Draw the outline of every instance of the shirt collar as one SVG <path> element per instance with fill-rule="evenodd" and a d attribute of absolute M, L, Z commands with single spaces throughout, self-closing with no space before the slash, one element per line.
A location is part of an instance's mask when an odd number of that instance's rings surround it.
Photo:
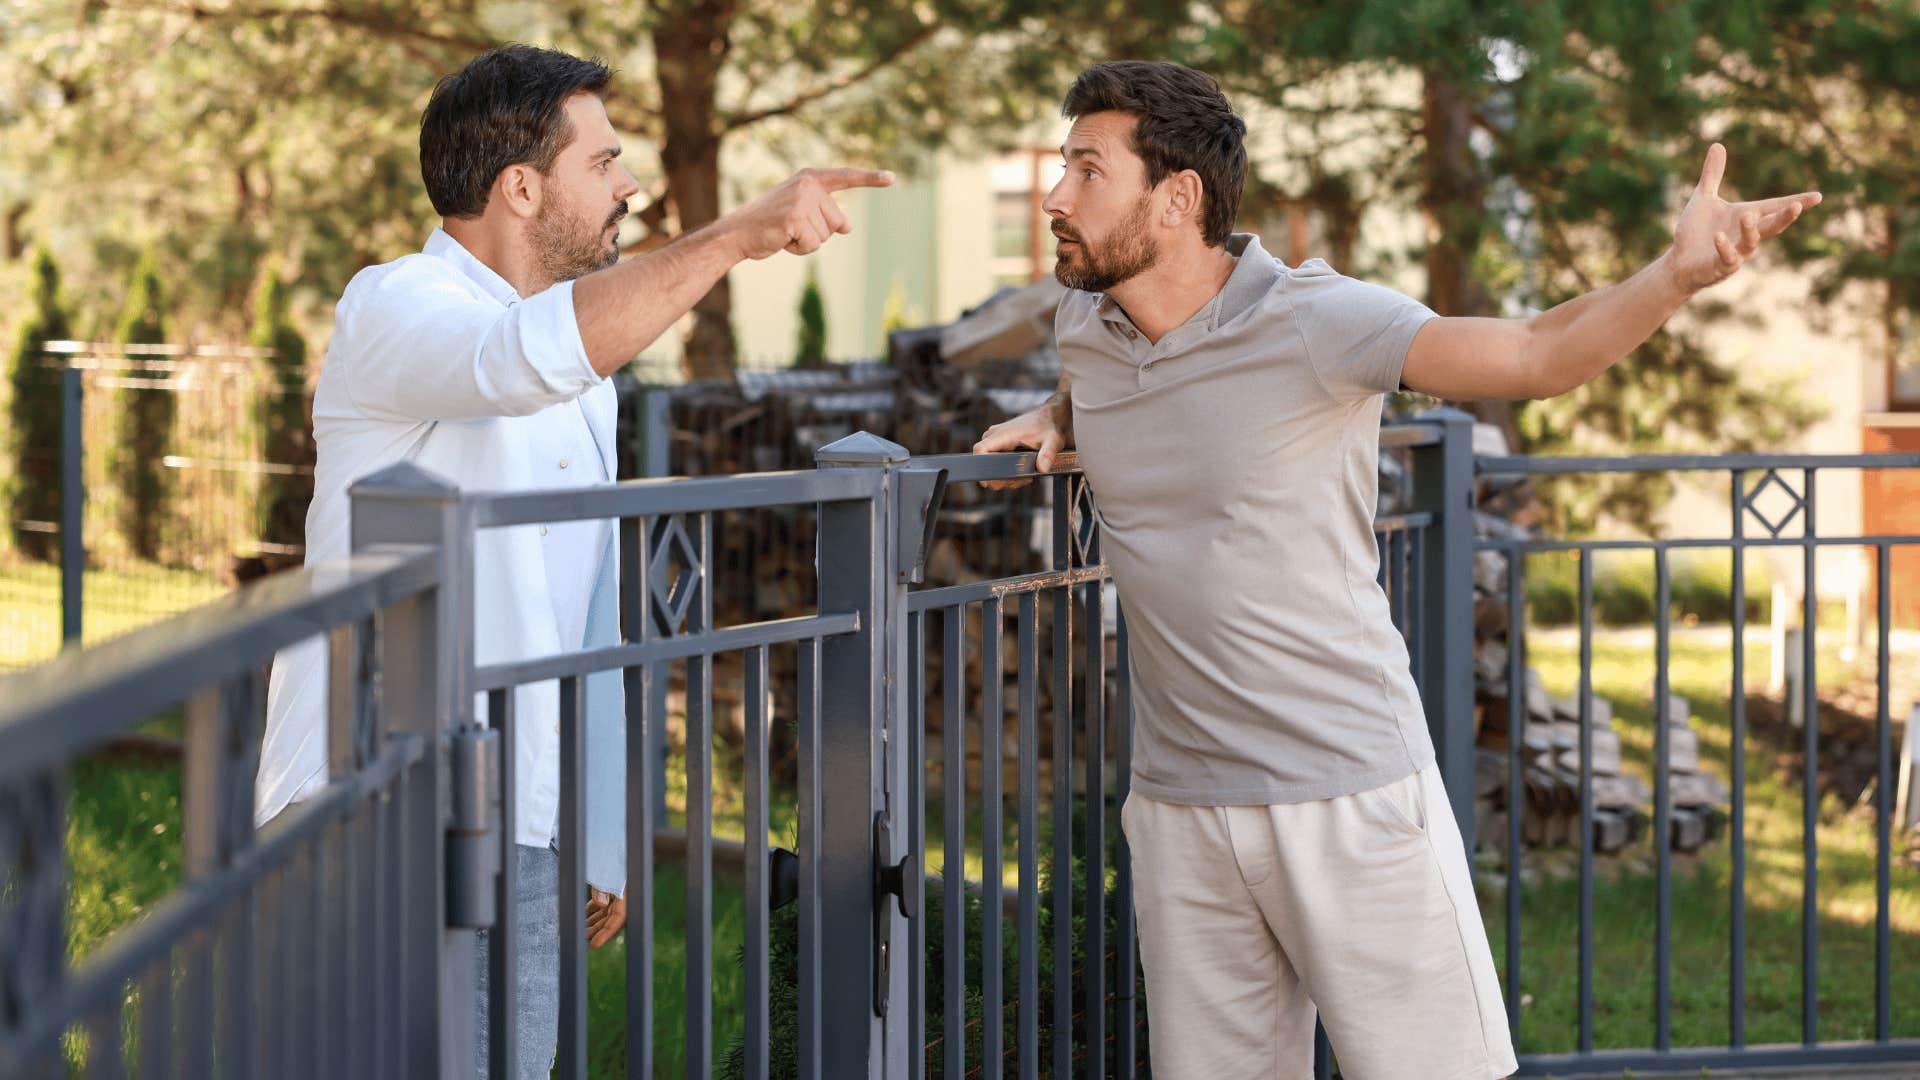
<path fill-rule="evenodd" d="M 488 296 L 505 306 L 511 306 L 521 299 L 516 289 L 495 271 L 475 256 L 442 228 L 435 227 L 423 248 L 423 253 L 445 259 L 482 288 Z"/>
<path fill-rule="evenodd" d="M 1209 333 L 1248 310 L 1270 290 L 1282 271 L 1279 261 L 1265 252 L 1255 233 L 1233 233 L 1224 244 L 1225 251 L 1236 258 L 1236 266 L 1218 293 L 1186 325 L 1204 322 Z M 1132 324 L 1123 310 L 1108 294 L 1099 295 L 1096 311 L 1102 320 L 1127 326 Z"/>

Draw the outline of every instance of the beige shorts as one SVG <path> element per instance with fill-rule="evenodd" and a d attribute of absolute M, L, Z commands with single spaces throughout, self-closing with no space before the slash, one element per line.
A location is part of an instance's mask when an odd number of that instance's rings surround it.
<path fill-rule="evenodd" d="M 1128 795 L 1121 820 L 1133 857 L 1135 898 L 1150 1028 L 1151 1063 L 1155 1080 L 1305 1080 L 1311 1076 L 1315 1007 L 1347 1080 L 1492 1080 L 1517 1069 L 1497 976 L 1475 900 L 1462 841 L 1435 766 L 1370 791 L 1307 803 L 1240 807 L 1184 806 Z"/>

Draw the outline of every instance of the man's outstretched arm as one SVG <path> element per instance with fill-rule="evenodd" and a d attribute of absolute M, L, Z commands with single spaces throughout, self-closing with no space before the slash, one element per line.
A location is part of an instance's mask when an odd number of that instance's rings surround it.
<path fill-rule="evenodd" d="M 806 169 L 765 194 L 716 221 L 660 249 L 577 279 L 573 292 L 575 317 L 590 365 L 603 377 L 618 371 L 682 317 L 739 262 L 766 258 L 781 251 L 804 255 L 817 249 L 836 233 L 848 233 L 852 229 L 833 197 L 838 192 L 857 187 L 883 187 L 893 183 L 891 172 L 849 168 Z"/>
<path fill-rule="evenodd" d="M 1715 143 L 1709 150 L 1697 185 L 1676 224 L 1673 246 L 1627 281 L 1583 295 L 1530 318 L 1433 318 L 1416 333 L 1405 360 L 1401 381 L 1407 388 L 1450 400 L 1535 399 L 1558 395 L 1590 381 L 1640 345 L 1695 293 L 1732 275 L 1756 252 L 1762 240 L 1778 235 L 1822 198 L 1818 191 L 1735 204 L 1720 197 L 1719 189 L 1726 163 L 1725 148 Z"/>

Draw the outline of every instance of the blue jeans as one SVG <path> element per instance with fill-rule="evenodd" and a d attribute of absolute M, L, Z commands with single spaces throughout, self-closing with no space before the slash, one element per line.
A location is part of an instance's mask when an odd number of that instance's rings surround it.
<path fill-rule="evenodd" d="M 516 875 L 515 956 L 518 979 L 513 1010 L 520 1079 L 544 1080 L 549 1077 L 556 1056 L 559 998 L 558 856 L 555 850 L 516 844 Z M 479 965 L 476 1024 L 478 1076 L 488 1076 L 488 933 L 479 932 Z"/>

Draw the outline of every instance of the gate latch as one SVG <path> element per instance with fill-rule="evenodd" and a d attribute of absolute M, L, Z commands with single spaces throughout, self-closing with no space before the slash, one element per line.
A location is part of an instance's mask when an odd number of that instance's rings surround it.
<path fill-rule="evenodd" d="M 875 980 L 873 998 L 875 1013 L 884 1018 L 887 1013 L 887 996 L 890 977 L 890 947 L 891 911 L 896 909 L 902 918 L 911 918 L 920 903 L 921 876 L 915 853 L 909 852 L 896 863 L 888 862 L 891 846 L 890 829 L 886 813 L 880 812 L 875 815 L 873 840 L 874 862 L 873 928 L 875 949 L 873 969 Z"/>

